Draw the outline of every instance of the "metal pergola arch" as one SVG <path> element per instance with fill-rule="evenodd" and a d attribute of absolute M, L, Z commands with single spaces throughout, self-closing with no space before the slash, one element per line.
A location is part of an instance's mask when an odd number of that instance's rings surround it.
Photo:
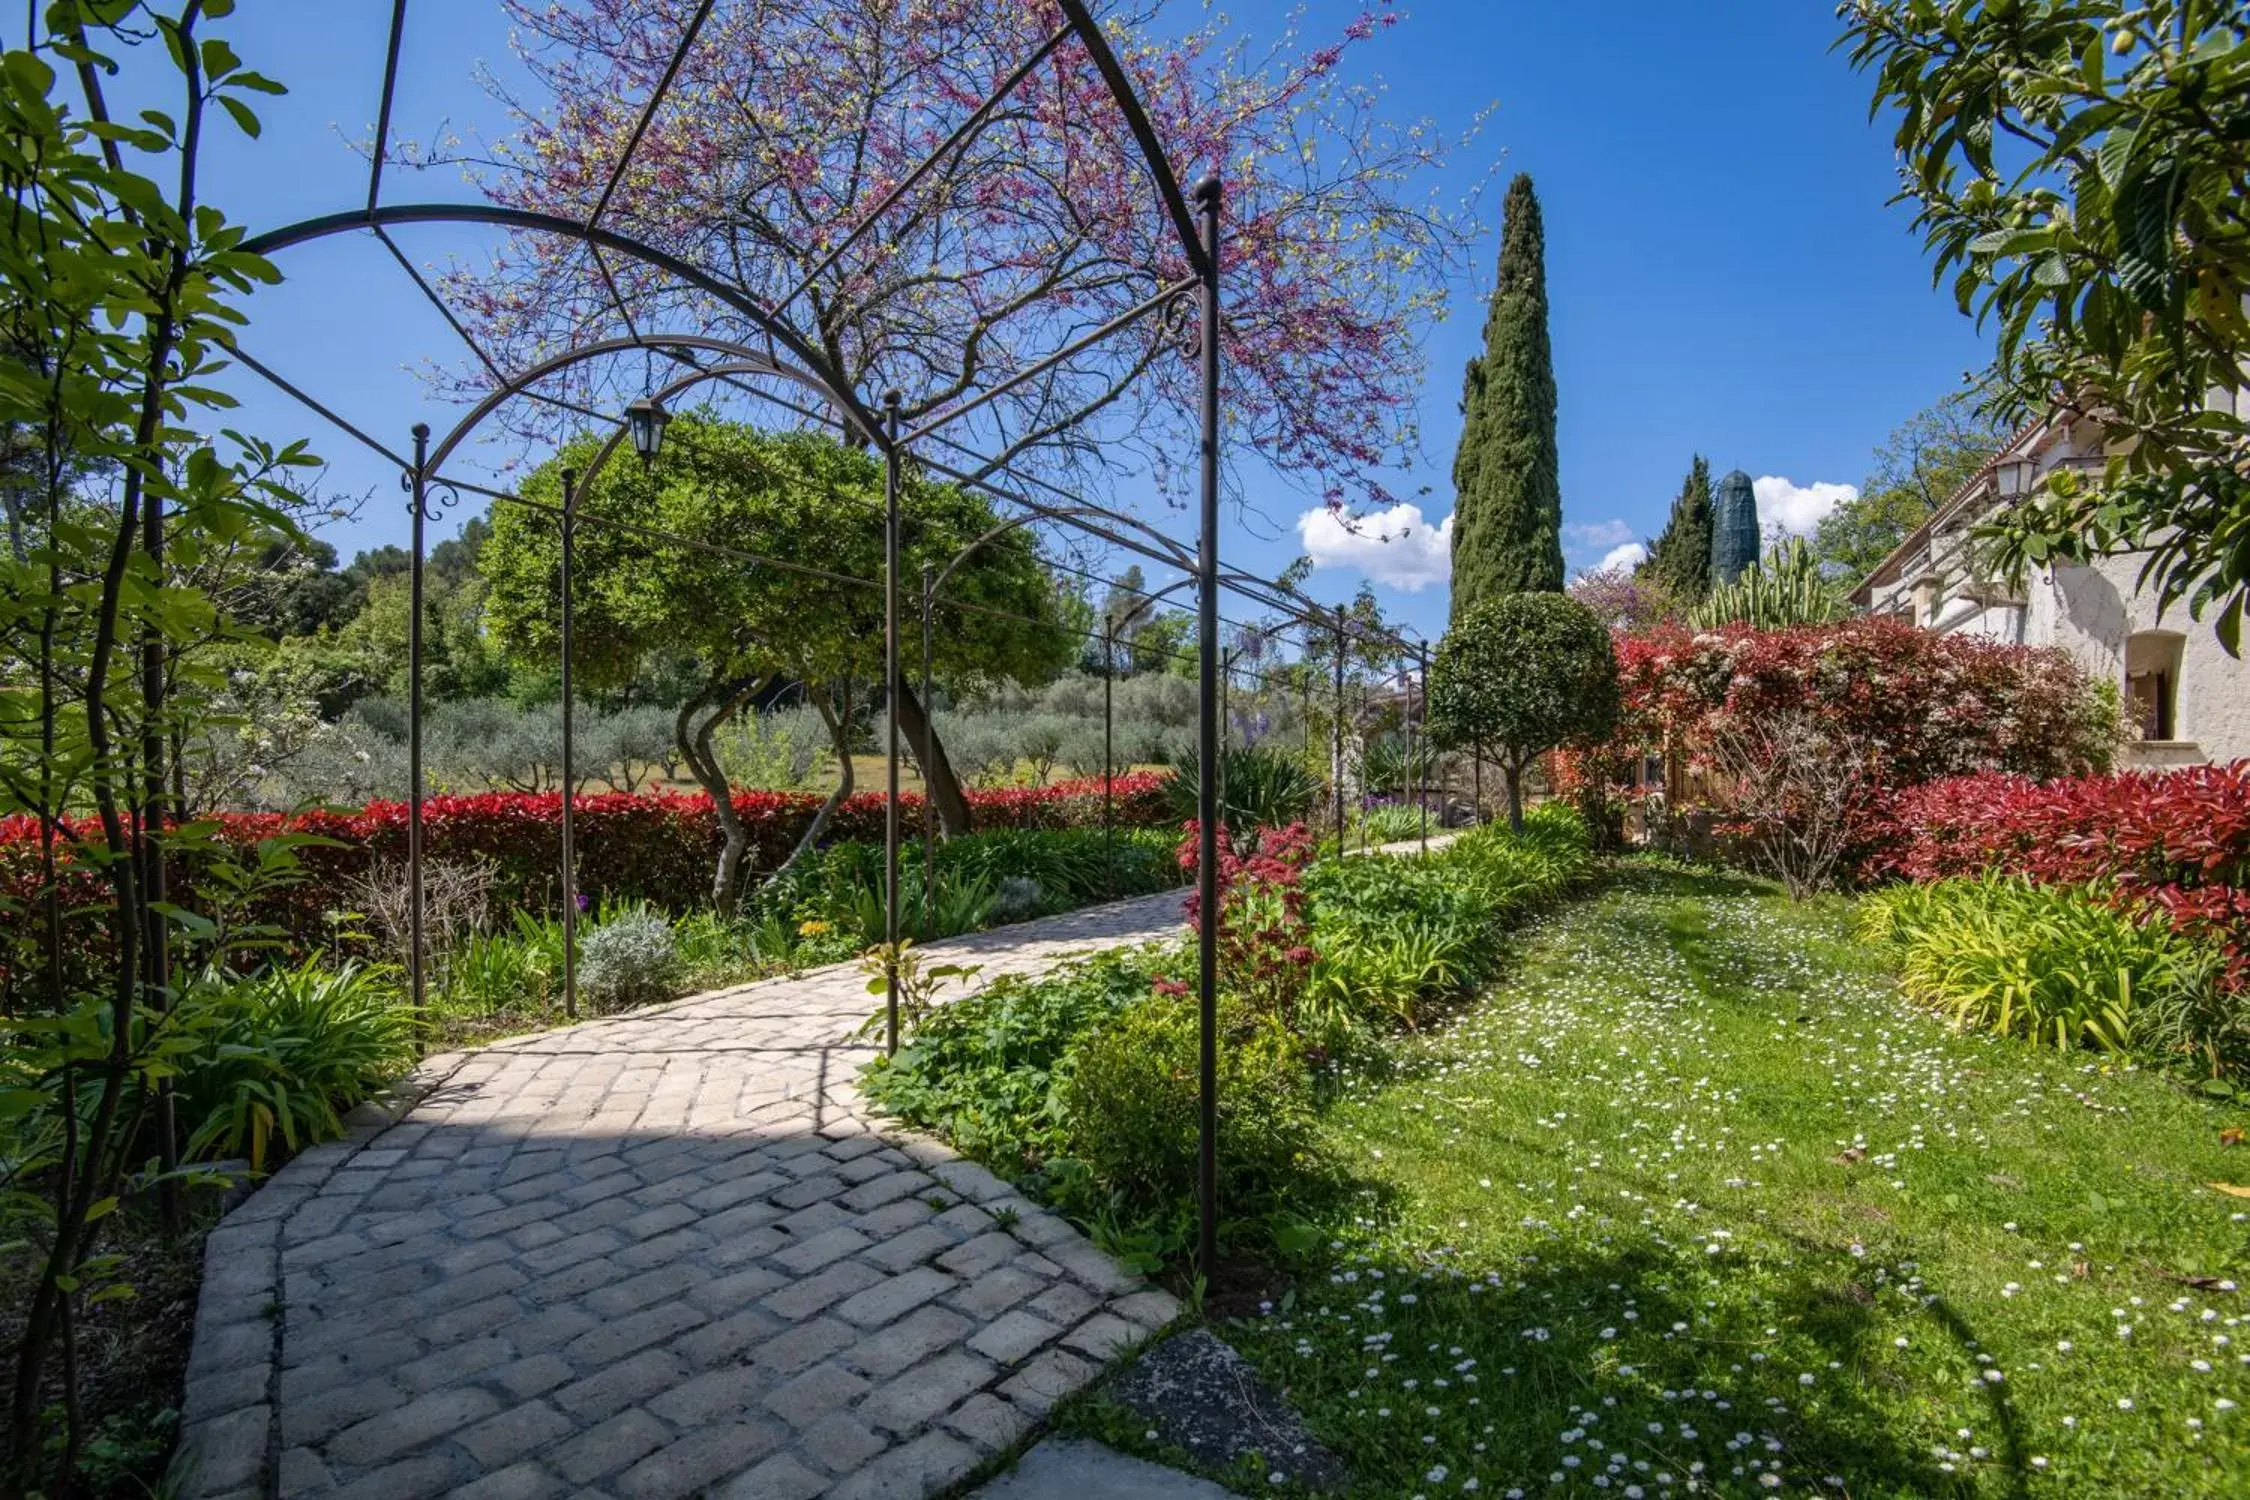
<path fill-rule="evenodd" d="M 768 344 L 759 373 L 780 374 L 783 359 L 884 457 L 886 471 L 885 688 L 894 705 L 903 685 L 899 655 L 899 496 L 902 453 L 898 397 L 892 392 L 879 416 L 844 377 L 755 297 L 666 250 L 599 222 L 714 4 L 704 0 L 687 25 L 601 195 L 584 220 L 494 205 L 432 203 L 385 205 L 380 196 L 408 0 L 394 0 L 366 201 L 361 207 L 300 220 L 247 238 L 240 248 L 261 256 L 350 231 L 371 231 L 498 379 L 498 369 L 389 236 L 390 227 L 409 224 L 482 225 L 576 239 L 592 255 L 620 320 L 634 327 L 603 252 L 660 272 L 715 299 L 753 326 Z M 1217 911 L 1216 693 L 1218 666 L 1219 533 L 1221 187 L 1215 176 L 1197 183 L 1191 205 L 1121 63 L 1083 0 L 1053 0 L 1064 20 L 1057 32 L 854 230 L 854 237 L 904 195 L 930 165 L 975 133 L 984 117 L 1067 39 L 1083 47 L 1136 144 L 1189 276 L 987 392 L 976 393 L 916 427 L 913 438 L 940 437 L 939 429 L 1011 387 L 1193 292 L 1200 315 L 1199 520 L 1193 578 L 1198 585 L 1200 890 L 1203 910 Z M 1217 1245 L 1216 1101 L 1217 924 L 1205 922 L 1199 938 L 1199 1265 L 1206 1274 L 1215 1269 Z M 416 424 L 413 461 L 407 470 L 414 559 L 409 652 L 410 693 L 419 703 L 422 667 L 423 563 L 431 489 L 476 489 L 437 477 L 431 462 L 430 429 Z M 898 814 L 896 716 L 894 711 L 886 824 L 892 1045 L 896 1044 Z M 423 943 L 421 767 L 414 754 L 409 848 L 414 955 L 418 972 Z M 308 393 L 245 355 L 244 364 L 320 416 L 395 463 L 399 456 Z M 575 506 L 566 496 L 566 529 Z"/>

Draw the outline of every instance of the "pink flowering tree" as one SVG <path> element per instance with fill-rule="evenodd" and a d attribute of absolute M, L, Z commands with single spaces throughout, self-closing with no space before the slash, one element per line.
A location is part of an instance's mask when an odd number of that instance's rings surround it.
<path fill-rule="evenodd" d="M 479 170 L 494 202 L 582 218 L 599 204 L 604 225 L 639 237 L 751 292 L 863 394 L 899 388 L 909 426 L 993 386 L 1184 278 L 1190 271 L 1134 140 L 1085 49 L 1072 38 L 1047 53 L 976 133 L 886 209 L 888 195 L 1062 26 L 1054 5 L 963 0 L 718 0 L 613 190 L 612 179 L 698 0 L 508 0 L 524 62 L 549 99 L 508 98 L 519 126 Z M 1441 157 L 1440 137 L 1426 125 L 1386 123 L 1371 91 L 1340 78 L 1345 52 L 1397 19 L 1382 0 L 1327 45 L 1250 53 L 1212 28 L 1159 35 L 1145 10 L 1110 8 L 1106 29 L 1183 184 L 1210 170 L 1225 177 L 1225 401 L 1229 438 L 1342 505 L 1386 499 L 1379 472 L 1401 453 L 1423 372 L 1417 344 L 1474 225 L 1431 202 L 1420 181 Z M 1168 478 L 1193 449 L 1198 393 L 1192 319 L 1153 317 L 1012 391 L 955 434 L 982 451 L 972 468 L 1066 468 L 1079 480 L 1129 454 L 1131 469 Z M 628 332 L 620 298 L 637 329 L 716 331 L 759 341 L 730 310 L 660 275 L 556 236 L 524 233 L 484 268 L 453 280 L 471 327 L 505 370 L 571 343 Z"/>
<path fill-rule="evenodd" d="M 1623 567 L 1584 571 L 1566 587 L 1568 595 L 1587 607 L 1613 631 L 1630 633 L 1648 630 L 1664 622 L 1681 618 L 1686 608 L 1676 594 L 1656 575 Z"/>

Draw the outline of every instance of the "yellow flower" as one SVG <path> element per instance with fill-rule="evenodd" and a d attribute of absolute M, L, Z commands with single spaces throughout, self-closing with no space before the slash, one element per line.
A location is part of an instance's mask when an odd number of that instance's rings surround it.
<path fill-rule="evenodd" d="M 798 930 L 800 936 L 810 937 L 825 934 L 831 931 L 832 925 L 829 921 L 814 919 L 808 919 L 801 924 Z"/>

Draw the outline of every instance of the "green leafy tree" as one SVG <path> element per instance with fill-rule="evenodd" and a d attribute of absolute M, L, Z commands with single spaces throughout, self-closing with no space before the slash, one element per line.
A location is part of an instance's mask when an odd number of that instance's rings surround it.
<path fill-rule="evenodd" d="M 734 813 L 714 736 L 777 682 L 797 681 L 830 730 L 840 781 L 797 845 L 807 849 L 852 787 L 850 686 L 881 680 L 884 595 L 874 586 L 883 559 L 883 463 L 875 456 L 812 433 L 768 433 L 694 412 L 675 417 L 662 456 L 652 467 L 613 461 L 581 497 L 575 572 L 574 664 L 592 691 L 616 690 L 680 650 L 692 651 L 700 671 L 675 717 L 676 749 L 714 802 L 724 837 L 711 892 L 721 910 L 737 902 L 748 835 Z M 1028 533 L 1017 529 L 990 539 L 947 579 L 931 640 L 934 669 L 951 679 L 1042 680 L 1073 659 L 1078 646 L 1061 627 L 1056 591 Z M 555 656 L 559 607 L 559 529 L 554 515 L 520 506 L 496 507 L 483 556 L 489 623 L 504 649 L 527 659 Z M 925 562 L 941 568 L 997 521 L 988 503 L 966 491 L 909 475 L 902 498 L 906 527 L 902 576 L 917 579 Z M 597 443 L 582 437 L 529 477 L 522 494 L 533 502 L 559 506 L 561 467 L 588 468 Z M 908 611 L 900 646 L 907 661 L 920 662 L 919 621 Z M 712 546 L 759 554 L 773 563 L 748 564 Z M 702 546 L 663 541 L 636 526 L 688 538 Z"/>
<path fill-rule="evenodd" d="M 1182 611 L 1161 611 L 1152 615 L 1145 615 L 1134 624 L 1129 650 L 1124 652 L 1131 674 L 1164 673 L 1193 677 L 1198 672 L 1198 659 L 1195 652 L 1195 618 Z"/>
<path fill-rule="evenodd" d="M 1507 192 L 1497 284 L 1487 311 L 1484 354 L 1469 363 L 1464 380 L 1464 423 L 1454 465 L 1457 496 L 1452 543 L 1452 618 L 1485 598 L 1522 590 L 1560 591 L 1564 587 L 1555 386 L 1549 330 L 1541 210 L 1529 175 L 1518 175 Z"/>
<path fill-rule="evenodd" d="M 2250 28 L 2240 4 L 2205 0 L 1858 0 L 1842 9 L 1852 61 L 1875 78 L 1873 108 L 1895 110 L 1906 188 L 1940 280 L 1950 275 L 1958 305 L 1997 326 L 1997 390 L 2013 421 L 2063 410 L 2092 417 L 2109 436 L 2106 471 L 2093 483 L 2065 473 L 2038 497 L 1999 512 L 1980 530 L 2002 567 L 2016 573 L 2050 562 L 2143 550 L 2161 604 L 2186 599 L 2192 612 L 2218 606 L 2217 634 L 2237 651 L 2250 572 L 2250 403 L 2243 399 L 2250 335 Z"/>
<path fill-rule="evenodd" d="M 77 1360 L 88 1308 L 130 1294 L 121 1257 L 102 1252 L 130 1172 L 176 1190 L 181 1163 L 168 1080 L 195 1047 L 176 977 L 229 963 L 223 935 L 204 940 L 166 893 L 167 872 L 210 855 L 196 828 L 173 821 L 169 754 L 204 702 L 179 653 L 227 633 L 218 603 L 180 574 L 204 550 L 289 527 L 283 474 L 309 457 L 219 430 L 228 401 L 215 390 L 248 292 L 278 278 L 269 264 L 240 250 L 242 230 L 202 196 L 205 146 L 229 126 L 256 135 L 252 100 L 280 86 L 250 70 L 214 28 L 234 7 L 208 0 L 177 5 L 62 2 L 31 8 L 0 64 L 0 181 L 9 231 L 0 237 L 0 432 L 7 433 L 10 547 L 0 551 L 0 817 L 37 829 L 31 882 L 0 920 L 10 974 L 6 1101 L 0 1115 L 0 1231 L 23 1302 L 11 1312 L 6 1494 L 79 1493 L 86 1427 Z M 115 118 L 102 90 L 122 72 L 146 109 Z M 94 961 L 66 951 L 66 922 L 100 924 Z M 170 962 L 174 938 L 195 948 L 192 964 Z M 63 1399 L 50 1407 L 59 1363 Z M 91 818 L 70 834 L 64 816 Z"/>
<path fill-rule="evenodd" d="M 1831 565 L 1849 587 L 1867 576 L 1917 527 L 1975 476 L 2009 434 L 1977 391 L 1950 393 L 1897 427 L 1874 453 L 1872 468 L 1857 497 L 1839 505 L 1820 521 L 1811 542 L 1820 562 Z"/>
<path fill-rule="evenodd" d="M 1663 589 L 1671 598 L 1698 601 L 1709 589 L 1713 526 L 1713 506 L 1709 460 L 1697 454 L 1672 506 L 1665 529 L 1651 545 L 1649 555 L 1637 571 L 1637 575 Z"/>
<path fill-rule="evenodd" d="M 1427 697 L 1431 741 L 1445 750 L 1468 750 L 1501 763 L 1506 778 L 1511 826 L 1522 828 L 1522 774 L 1538 756 L 1553 749 L 1602 740 L 1612 731 L 1621 705 L 1618 669 L 1609 629 L 1588 607 L 1561 594 L 1525 593 L 1480 602 L 1468 609 L 1441 641 L 1431 666 Z"/>

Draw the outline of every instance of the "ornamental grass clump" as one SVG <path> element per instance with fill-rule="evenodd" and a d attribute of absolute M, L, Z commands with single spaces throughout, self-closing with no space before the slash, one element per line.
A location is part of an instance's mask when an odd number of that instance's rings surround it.
<path fill-rule="evenodd" d="M 398 972 L 389 967 L 352 964 L 331 971 L 311 964 L 269 970 L 253 978 L 192 984 L 170 1028 L 185 1042 L 173 1064 L 182 1120 L 193 1123 L 184 1150 L 185 1158 L 243 1157 L 261 1171 L 281 1152 L 291 1153 L 342 1134 L 341 1113 L 374 1094 L 411 1065 L 414 1054 L 414 1017 L 397 995 Z"/>
<path fill-rule="evenodd" d="M 2160 917 L 2136 919 L 2084 890 L 2038 886 L 2019 877 L 1990 873 L 1976 878 L 1886 889 L 1864 900 L 1859 924 L 1862 935 L 1896 950 L 1902 988 L 1909 997 L 1945 1014 L 1959 1027 L 2021 1037 L 2061 1049 L 2081 1046 L 2107 1051 L 2171 1051 L 2182 1045 L 2215 1057 L 2222 1038 L 2184 1036 L 2209 1009 L 2195 997 L 2214 988 L 2219 970 L 2214 951 L 2182 936 Z"/>

